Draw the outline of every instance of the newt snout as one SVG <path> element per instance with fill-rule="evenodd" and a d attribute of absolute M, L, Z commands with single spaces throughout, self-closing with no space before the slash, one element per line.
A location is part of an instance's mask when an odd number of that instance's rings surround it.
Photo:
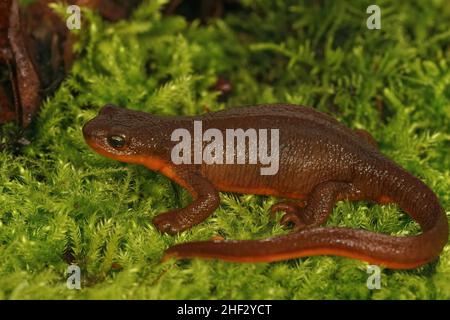
<path fill-rule="evenodd" d="M 83 126 L 82 130 L 84 138 L 89 142 L 93 143 L 97 143 L 101 140 L 107 137 L 108 131 L 110 131 L 111 125 L 111 117 L 115 111 L 119 111 L 120 109 L 116 107 L 109 105 L 105 105 L 100 111 L 98 116 L 90 120 Z"/>

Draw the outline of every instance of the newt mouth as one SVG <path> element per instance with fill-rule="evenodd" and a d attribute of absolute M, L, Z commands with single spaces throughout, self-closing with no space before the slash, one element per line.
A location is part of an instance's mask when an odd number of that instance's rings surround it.
<path fill-rule="evenodd" d="M 97 153 L 103 156 L 110 157 L 112 156 L 101 147 L 98 144 L 95 140 L 95 139 L 90 136 L 86 135 L 84 135 L 84 138 L 86 142 L 89 146 L 92 149 Z"/>

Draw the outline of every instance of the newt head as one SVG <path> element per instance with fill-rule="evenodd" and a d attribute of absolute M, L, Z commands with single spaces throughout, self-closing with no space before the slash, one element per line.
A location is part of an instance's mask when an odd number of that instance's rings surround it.
<path fill-rule="evenodd" d="M 145 165 L 153 170 L 159 170 L 163 165 L 161 159 L 161 154 L 163 150 L 160 150 L 161 143 L 157 143 L 161 139 L 158 133 L 158 118 L 145 113 L 122 108 L 111 105 L 107 105 L 102 108 L 97 116 L 86 123 L 82 129 L 84 138 L 88 145 L 96 152 L 106 157 L 125 162 Z"/>

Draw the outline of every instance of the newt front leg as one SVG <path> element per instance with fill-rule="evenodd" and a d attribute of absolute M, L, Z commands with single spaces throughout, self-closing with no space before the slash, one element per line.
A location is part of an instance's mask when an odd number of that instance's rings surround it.
<path fill-rule="evenodd" d="M 198 173 L 191 172 L 184 168 L 180 168 L 170 172 L 175 175 L 173 179 L 188 190 L 194 199 L 192 203 L 186 207 L 181 209 L 176 209 L 160 214 L 153 219 L 153 223 L 159 231 L 171 234 L 175 234 L 190 228 L 206 219 L 219 206 L 219 196 L 218 192 L 211 183 L 204 177 Z"/>

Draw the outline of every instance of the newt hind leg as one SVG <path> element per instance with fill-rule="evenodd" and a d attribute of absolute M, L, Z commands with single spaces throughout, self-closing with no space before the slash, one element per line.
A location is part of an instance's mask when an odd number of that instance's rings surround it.
<path fill-rule="evenodd" d="M 280 222 L 284 227 L 288 227 L 291 225 L 293 225 L 295 229 L 300 229 L 306 226 L 305 222 L 301 216 L 302 209 L 306 207 L 306 201 L 302 200 L 298 201 L 285 201 L 277 203 L 271 206 L 270 211 L 271 218 L 275 218 L 275 214 L 278 212 L 284 212 Z"/>
<path fill-rule="evenodd" d="M 307 227 L 313 227 L 324 223 L 331 213 L 335 203 L 340 200 L 354 200 L 352 201 L 363 199 L 362 193 L 351 184 L 352 183 L 331 181 L 322 183 L 316 186 L 310 194 L 308 195 L 306 205 L 301 203 L 293 202 L 283 202 L 276 204 L 271 207 L 272 214 L 278 211 L 282 211 L 285 212 L 281 220 L 281 224 L 286 227 L 293 224 L 294 231 L 298 231 Z"/>

